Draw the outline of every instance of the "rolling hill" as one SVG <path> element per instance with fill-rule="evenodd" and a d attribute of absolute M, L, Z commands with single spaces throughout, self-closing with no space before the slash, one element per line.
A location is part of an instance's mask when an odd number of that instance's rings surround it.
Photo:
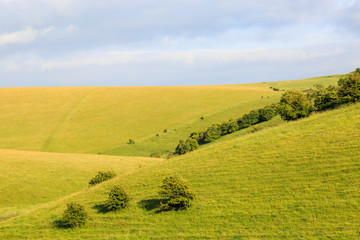
<path fill-rule="evenodd" d="M 38 207 L 44 203 L 61 198 L 88 187 L 89 180 L 99 171 L 106 171 L 111 170 L 116 171 L 117 175 L 124 175 L 143 167 L 146 167 L 161 161 L 161 159 L 151 158 L 110 156 L 81 154 L 50 153 L 0 149 L 0 167 L 1 171 L 0 180 L 0 187 L 1 191 L 0 198 L 0 222 L 5 219 L 21 214 L 30 209 Z"/>
<path fill-rule="evenodd" d="M 231 118 L 237 118 L 250 111 L 278 101 L 281 92 L 273 91 L 269 87 L 276 87 L 280 89 L 297 88 L 303 89 L 314 88 L 314 84 L 320 84 L 327 85 L 336 83 L 340 75 L 336 75 L 302 80 L 248 84 L 209 86 L 165 87 L 67 87 L 45 88 L 0 88 L 0 148 L 35 151 L 78 153 L 99 153 L 113 155 L 142 156 L 148 157 L 152 153 L 157 151 L 164 156 L 176 146 L 178 141 L 188 136 L 192 131 L 201 130 L 214 123 L 222 122 Z M 131 145 L 127 144 L 129 139 L 134 139 L 137 144 Z M 204 116 L 204 120 L 199 119 Z"/>
<path fill-rule="evenodd" d="M 191 153 L 164 161 L 116 178 L 93 188 L 85 188 L 68 197 L 47 203 L 31 212 L 0 222 L 0 238 L 11 239 L 184 239 L 359 239 L 360 183 L 359 164 L 360 146 L 360 104 L 355 104 L 332 111 L 315 114 L 308 118 L 244 134 L 231 139 L 222 139 Z M 157 194 L 162 178 L 175 175 L 180 176 L 189 182 L 197 195 L 192 207 L 186 211 L 157 213 L 156 206 L 160 199 Z M 67 202 L 73 200 L 84 204 L 91 217 L 88 224 L 78 229 L 71 230 L 57 228 L 55 223 L 61 216 Z M 100 208 L 111 186 L 118 183 L 122 184 L 131 197 L 130 207 L 116 213 L 102 213 Z"/>

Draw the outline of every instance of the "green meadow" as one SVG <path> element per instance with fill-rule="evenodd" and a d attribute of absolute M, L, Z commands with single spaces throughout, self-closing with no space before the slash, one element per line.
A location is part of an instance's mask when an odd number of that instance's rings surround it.
<path fill-rule="evenodd" d="M 47 202 L 62 198 L 87 187 L 90 178 L 94 176 L 97 172 L 112 169 L 119 175 L 125 175 L 144 167 L 160 162 L 162 159 L 136 157 L 102 156 L 96 155 L 53 153 L 13 150 L 0 150 L 0 168 L 2 173 L 0 176 L 0 187 L 1 191 L 0 200 L 0 222 L 10 216 L 15 216 L 29 208 L 33 208 Z"/>
<path fill-rule="evenodd" d="M 109 150 L 125 144 L 130 138 L 136 141 L 141 141 L 163 131 L 165 129 L 171 130 L 188 124 L 204 116 L 212 115 L 223 110 L 237 106 L 242 103 L 278 94 L 270 89 L 261 87 L 205 86 L 197 86 L 193 87 L 92 87 L 52 88 L 0 88 L 0 110 L 2 114 L 0 118 L 0 148 L 53 152 L 86 153 L 97 153 Z M 220 115 L 215 121 L 222 120 Z"/>
<path fill-rule="evenodd" d="M 192 131 L 201 130 L 214 123 L 218 123 L 233 118 L 237 118 L 250 111 L 278 101 L 282 92 L 273 91 L 270 87 L 277 87 L 281 89 L 297 88 L 304 89 L 314 88 L 314 84 L 321 84 L 325 86 L 336 83 L 341 75 L 329 76 L 302 80 L 248 84 L 208 86 L 162 87 L 80 87 L 26 88 L 0 88 L 0 95 L 0 148 L 50 152 L 89 153 L 148 157 L 152 153 L 158 151 L 163 157 L 174 148 L 179 140 L 188 136 Z M 132 145 L 127 145 L 128 139 L 133 139 L 138 144 Z"/>
<path fill-rule="evenodd" d="M 360 104 L 345 105 L 337 109 L 320 113 L 313 113 L 310 117 L 290 122 L 284 121 L 278 116 L 269 121 L 227 135 L 190 153 L 168 159 L 148 157 L 156 151 L 163 157 L 174 150 L 179 139 L 184 139 L 193 131 L 202 130 L 212 124 L 239 117 L 250 111 L 277 102 L 285 89 L 316 89 L 316 85 L 336 84 L 340 75 L 291 81 L 215 86 L 165 87 L 21 88 L 0 88 L 0 107 L 3 113 L 0 118 L 0 188 L 0 239 L 359 239 L 360 185 Z M 157 208 L 161 199 L 158 194 L 162 180 L 169 176 L 177 176 L 187 180 L 196 195 L 191 207 L 182 211 L 159 212 Z M 60 228 L 57 224 L 68 203 L 73 201 L 83 204 L 89 216 L 87 224 L 75 229 Z M 102 207 L 112 186 L 121 184 L 130 197 L 129 207 L 117 212 L 103 213 Z M 117 177 L 93 187 L 88 187 L 88 182 L 97 172 L 111 170 L 117 172 Z M 135 144 L 126 144 L 130 138 L 135 140 Z M 281 89 L 274 92 L 270 87 Z"/>
<path fill-rule="evenodd" d="M 249 239 L 359 239 L 358 220 L 360 205 L 360 182 L 358 157 L 360 153 L 360 104 L 329 112 L 314 115 L 309 118 L 243 135 L 231 140 L 219 141 L 197 151 L 144 168 L 127 175 L 118 177 L 94 188 L 86 188 L 69 197 L 45 204 L 35 211 L 3 222 L 0 226 L 2 238 L 50 238 L 61 239 L 88 238 L 111 239 L 121 238 L 128 239 L 164 239 L 168 238 L 177 239 L 185 238 L 196 239 L 242 238 Z M 162 178 L 173 175 L 181 176 L 190 182 L 197 195 L 192 207 L 186 211 L 157 213 L 154 205 L 160 200 L 157 193 Z M 75 230 L 59 229 L 54 226 L 54 222 L 59 219 L 66 203 L 75 200 L 85 205 L 92 218 L 87 225 Z M 102 213 L 99 208 L 111 186 L 118 183 L 122 184 L 131 197 L 130 207 L 117 213 Z"/>

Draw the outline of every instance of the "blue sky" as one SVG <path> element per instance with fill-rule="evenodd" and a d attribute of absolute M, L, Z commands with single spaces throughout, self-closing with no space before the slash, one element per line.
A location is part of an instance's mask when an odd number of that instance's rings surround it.
<path fill-rule="evenodd" d="M 89 1 L 81 0 L 0 0 L 0 87 L 31 86 L 135 86 L 227 84 L 282 80 L 287 80 L 349 72 L 360 66 L 360 0 L 354 0 L 224 0 L 220 1 L 210 0 L 116 0 Z"/>

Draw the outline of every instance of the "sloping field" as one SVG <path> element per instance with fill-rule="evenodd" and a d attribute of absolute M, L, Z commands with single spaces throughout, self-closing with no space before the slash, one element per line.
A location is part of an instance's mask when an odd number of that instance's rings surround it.
<path fill-rule="evenodd" d="M 316 85 L 321 85 L 325 87 L 329 85 L 337 85 L 338 79 L 344 75 L 329 75 L 331 76 L 326 76 L 310 78 L 297 80 L 271 82 L 266 83 L 272 87 L 278 88 L 283 90 L 294 89 L 304 90 L 309 88 L 316 89 Z"/>
<path fill-rule="evenodd" d="M 268 88 L 260 87 L 207 86 L 196 86 L 192 87 L 74 87 L 68 88 L 64 87 L 58 88 L 0 88 L 0 95 L 0 148 L 56 152 L 97 153 L 126 144 L 130 138 L 136 141 L 153 136 L 165 129 L 173 129 L 180 125 L 186 124 L 200 118 L 238 105 L 242 103 L 273 95 L 280 95 Z"/>
<path fill-rule="evenodd" d="M 0 238 L 9 239 L 147 239 L 328 239 L 359 239 L 360 185 L 360 104 L 314 115 L 305 119 L 252 133 L 247 134 L 231 140 L 220 141 L 202 149 L 135 172 L 126 176 L 117 178 L 95 188 L 87 189 L 66 199 L 50 203 L 38 210 L 0 223 Z M 189 181 L 197 195 L 192 207 L 186 211 L 157 213 L 155 207 L 159 200 L 157 193 L 163 177 L 177 175 Z M 85 205 L 91 217 L 87 225 L 78 229 L 70 230 L 57 228 L 54 222 L 60 218 L 66 203 L 75 200 Z M 130 207 L 117 213 L 101 213 L 99 207 L 105 199 L 110 187 L 116 183 L 121 183 L 131 197 Z"/>
<path fill-rule="evenodd" d="M 69 87 L 47 88 L 0 88 L 0 148 L 7 149 L 16 149 L 36 151 L 87 153 L 101 153 L 113 155 L 148 156 L 152 153 L 158 151 L 162 154 L 173 151 L 179 139 L 186 138 L 192 131 L 201 130 L 212 124 L 239 117 L 250 111 L 278 101 L 281 92 L 272 91 L 269 87 L 276 87 L 281 89 L 298 88 L 304 89 L 313 88 L 316 83 L 326 85 L 336 83 L 340 76 L 336 76 L 313 78 L 303 80 L 231 85 L 179 87 Z M 132 145 L 125 144 L 130 138 L 135 140 L 136 144 Z M 166 128 L 167 134 L 162 133 Z M 204 116 L 204 120 L 199 119 Z"/>
<path fill-rule="evenodd" d="M 5 218 L 19 214 L 25 209 L 69 195 L 82 189 L 87 188 L 89 180 L 99 171 L 107 171 L 112 170 L 116 172 L 119 176 L 127 174 L 142 167 L 146 167 L 161 161 L 162 159 L 133 157 L 117 157 L 97 155 L 51 153 L 36 152 L 13 150 L 0 150 L 0 167 L 1 171 L 0 176 L 0 221 Z"/>
<path fill-rule="evenodd" d="M 273 103 L 278 102 L 281 94 L 275 91 L 275 95 L 268 96 L 256 99 L 252 99 L 240 102 L 236 105 L 229 107 L 230 108 L 225 107 L 219 111 L 205 115 L 201 115 L 205 118 L 201 120 L 198 118 L 175 126 L 174 129 L 167 129 L 166 135 L 160 131 L 160 132 L 141 139 L 135 144 L 121 144 L 118 146 L 102 151 L 103 154 L 116 155 L 141 156 L 150 156 L 151 153 L 157 152 L 164 156 L 166 156 L 169 151 L 173 151 L 179 140 L 187 138 L 191 132 L 205 129 L 213 123 L 220 123 L 225 120 L 236 119 L 251 111 Z M 304 90 L 311 89 L 317 89 L 318 85 L 325 87 L 329 85 L 337 85 L 338 80 L 343 75 L 333 75 L 331 76 L 316 77 L 307 79 L 272 82 L 268 82 L 249 84 L 222 85 L 214 86 L 202 86 L 205 87 L 216 87 L 216 89 L 229 89 L 229 88 L 241 90 L 247 89 L 251 90 L 255 88 L 258 89 L 268 89 L 271 87 L 277 88 L 281 90 L 296 89 Z"/>

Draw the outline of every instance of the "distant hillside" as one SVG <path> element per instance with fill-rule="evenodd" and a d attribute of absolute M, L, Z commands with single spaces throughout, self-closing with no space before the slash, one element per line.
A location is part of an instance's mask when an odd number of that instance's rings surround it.
<path fill-rule="evenodd" d="M 2 113 L 0 119 L 0 148 L 58 152 L 97 153 L 123 145 L 131 138 L 137 142 L 160 133 L 165 129 L 170 130 L 196 120 L 203 116 L 208 116 L 243 103 L 278 94 L 269 88 L 253 87 L 238 87 L 201 86 L 197 87 L 86 87 L 52 88 L 0 88 L 0 109 Z"/>
<path fill-rule="evenodd" d="M 234 139 L 218 141 L 197 151 L 174 158 L 110 181 L 94 188 L 84 190 L 68 198 L 50 203 L 35 211 L 0 223 L 0 238 L 9 239 L 39 238 L 50 239 L 180 239 L 184 238 L 191 239 L 359 239 L 360 185 L 359 163 L 360 149 L 360 103 L 332 111 L 315 114 L 308 118 L 251 133 L 244 134 Z M 186 211 L 157 213 L 155 208 L 159 198 L 157 194 L 162 178 L 174 175 L 181 176 L 190 183 L 197 196 L 192 207 Z M 76 230 L 58 229 L 54 224 L 70 200 L 75 200 L 85 205 L 92 219 L 86 225 Z M 131 197 L 130 207 L 117 213 L 100 213 L 99 206 L 105 199 L 110 187 L 117 183 L 122 184 Z"/>
<path fill-rule="evenodd" d="M 176 146 L 179 140 L 188 136 L 192 131 L 201 130 L 211 124 L 238 117 L 247 112 L 275 102 L 279 99 L 281 92 L 273 91 L 269 87 L 276 87 L 282 89 L 293 87 L 314 88 L 314 84 L 319 83 L 327 85 L 335 83 L 340 76 L 333 76 L 294 81 L 269 82 L 250 84 L 208 86 L 176 87 L 69 87 L 47 88 L 0 88 L 0 148 L 53 152 L 100 153 L 114 155 L 147 156 L 154 152 L 159 152 L 164 156 Z M 129 139 L 135 140 L 135 144 L 131 145 L 126 144 Z M 204 116 L 204 120 L 199 119 Z"/>

